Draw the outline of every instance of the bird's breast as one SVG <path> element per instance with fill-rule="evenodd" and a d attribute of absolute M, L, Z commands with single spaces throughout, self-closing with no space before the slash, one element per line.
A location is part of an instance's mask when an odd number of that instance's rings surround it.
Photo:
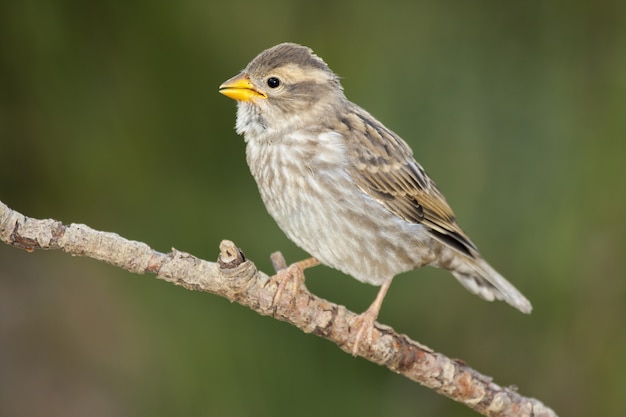
<path fill-rule="evenodd" d="M 258 186 L 263 201 L 268 211 L 288 237 L 311 254 L 319 258 L 325 258 L 321 252 L 329 245 L 330 235 L 340 229 L 342 215 L 349 207 L 351 202 L 359 198 L 360 191 L 353 182 L 347 172 L 347 162 L 342 137 L 335 133 L 316 134 L 305 132 L 296 132 L 283 137 L 266 140 L 262 142 L 249 140 L 247 146 L 247 161 Z"/>
<path fill-rule="evenodd" d="M 247 162 L 256 181 L 265 204 L 273 216 L 283 218 L 298 215 L 304 208 L 301 198 L 322 199 L 328 192 L 328 188 L 333 182 L 342 181 L 347 188 L 351 182 L 346 172 L 346 154 L 342 136 L 332 132 L 316 134 L 304 131 L 283 135 L 269 136 L 262 140 L 248 140 L 247 149 Z"/>

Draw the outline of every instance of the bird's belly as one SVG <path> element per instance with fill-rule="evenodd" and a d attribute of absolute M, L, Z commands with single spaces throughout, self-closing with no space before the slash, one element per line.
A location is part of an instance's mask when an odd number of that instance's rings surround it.
<path fill-rule="evenodd" d="M 268 211 L 286 235 L 299 246 L 323 263 L 370 284 L 379 285 L 386 279 L 399 273 L 430 263 L 432 254 L 428 247 L 430 240 L 422 225 L 407 222 L 393 214 L 376 201 L 363 193 L 340 167 L 323 169 L 313 166 L 290 164 L 277 165 L 267 162 L 262 170 L 251 170 L 257 181 L 262 198 Z"/>

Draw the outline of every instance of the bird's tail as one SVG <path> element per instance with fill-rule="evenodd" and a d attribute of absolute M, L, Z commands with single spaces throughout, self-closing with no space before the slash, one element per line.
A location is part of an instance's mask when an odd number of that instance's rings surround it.
<path fill-rule="evenodd" d="M 510 283 L 503 277 L 485 261 L 479 258 L 472 261 L 471 268 L 461 271 L 451 271 L 457 279 L 466 289 L 484 299 L 490 301 L 496 299 L 504 301 L 524 313 L 529 314 L 532 309 L 531 303 Z"/>

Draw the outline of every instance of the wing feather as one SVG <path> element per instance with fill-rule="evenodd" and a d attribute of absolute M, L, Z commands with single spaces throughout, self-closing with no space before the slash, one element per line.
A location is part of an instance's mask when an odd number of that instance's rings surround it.
<path fill-rule="evenodd" d="M 434 182 L 412 156 L 412 150 L 402 139 L 379 122 L 364 110 L 355 105 L 347 117 L 342 119 L 343 129 L 341 133 L 345 135 L 351 161 L 351 173 L 358 187 L 395 214 L 409 222 L 420 223 L 427 227 L 434 237 L 470 257 L 474 257 L 478 252 L 475 246 L 457 224 L 452 210 Z"/>

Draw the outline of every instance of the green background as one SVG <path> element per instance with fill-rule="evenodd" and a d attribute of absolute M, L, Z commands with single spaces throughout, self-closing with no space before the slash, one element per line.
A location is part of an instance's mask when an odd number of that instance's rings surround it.
<path fill-rule="evenodd" d="M 28 216 L 80 223 L 147 243 L 163 253 L 172 247 L 215 261 L 220 239 L 232 239 L 260 269 L 270 273 L 269 253 L 281 249 L 290 262 L 306 257 L 282 233 L 266 213 L 245 162 L 243 139 L 234 133 L 235 103 L 217 93 L 218 84 L 239 72 L 258 52 L 279 42 L 292 41 L 311 46 L 343 79 L 346 94 L 407 140 L 420 161 L 447 196 L 461 224 L 493 265 L 534 303 L 533 315 L 524 316 L 503 303 L 487 303 L 465 291 L 448 272 L 426 268 L 397 277 L 383 305 L 380 321 L 449 356 L 459 358 L 504 385 L 515 384 L 522 394 L 539 398 L 563 416 L 616 416 L 626 411 L 626 249 L 624 163 L 626 131 L 626 1 L 420 1 L 350 2 L 266 1 L 21 1 L 0 4 L 0 200 Z M 4 245 L 0 247 L 0 416 L 317 416 L 322 415 L 473 416 L 470 410 L 386 370 L 344 353 L 330 343 L 212 295 L 191 292 L 146 276 L 137 276 L 92 260 L 45 252 L 28 253 Z M 324 267 L 307 271 L 307 286 L 316 294 L 360 312 L 373 300 L 376 289 Z"/>

